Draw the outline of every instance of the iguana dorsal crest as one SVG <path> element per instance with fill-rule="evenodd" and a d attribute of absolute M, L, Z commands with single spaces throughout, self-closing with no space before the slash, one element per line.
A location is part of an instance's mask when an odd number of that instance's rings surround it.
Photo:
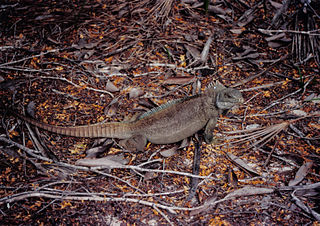
<path fill-rule="evenodd" d="M 177 99 L 168 101 L 168 102 L 157 107 L 150 109 L 152 110 L 147 111 L 138 117 L 137 120 L 143 119 L 144 118 L 164 109 L 168 108 L 173 105 L 180 103 L 192 98 L 195 98 L 200 95 L 195 95 L 193 96 L 189 96 L 182 98 Z"/>

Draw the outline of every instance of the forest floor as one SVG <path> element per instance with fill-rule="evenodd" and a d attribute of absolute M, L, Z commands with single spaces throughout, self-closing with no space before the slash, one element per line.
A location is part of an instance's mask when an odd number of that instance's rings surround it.
<path fill-rule="evenodd" d="M 121 1 L 107 0 L 73 1 L 15 1 L 5 0 L 0 3 L 0 100 L 1 107 L 0 148 L 0 224 L 79 225 L 89 224 L 110 225 L 130 224 L 141 225 L 249 225 L 319 225 L 320 215 L 320 118 L 320 80 L 319 76 L 320 52 L 320 1 L 308 1 L 303 5 L 300 0 L 274 1 L 223 0 L 210 2 L 193 0 Z M 214 134 L 216 138 L 213 144 L 201 143 L 202 132 L 180 143 L 164 145 L 148 144 L 143 152 L 125 152 L 117 143 L 118 139 L 94 139 L 63 136 L 33 127 L 13 116 L 7 109 L 12 109 L 23 115 L 25 111 L 43 123 L 63 126 L 84 125 L 108 121 L 122 121 L 172 100 L 200 93 L 218 81 L 225 86 L 240 89 L 246 102 L 219 118 Z M 101 166 L 89 167 L 78 164 L 84 159 L 105 161 Z"/>

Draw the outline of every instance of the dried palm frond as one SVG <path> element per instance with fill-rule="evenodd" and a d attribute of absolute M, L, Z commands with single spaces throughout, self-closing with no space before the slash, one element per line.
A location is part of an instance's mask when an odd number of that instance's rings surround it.
<path fill-rule="evenodd" d="M 254 147 L 260 147 L 266 144 L 282 131 L 286 130 L 289 125 L 293 124 L 298 121 L 306 118 L 315 117 L 320 117 L 320 113 L 316 112 L 315 113 L 304 116 L 299 118 L 286 121 L 273 125 L 266 127 L 252 129 L 240 130 L 225 132 L 223 133 L 227 135 L 227 136 L 222 138 L 225 140 L 234 140 L 230 142 L 229 141 L 230 147 L 248 142 L 249 142 L 253 143 L 249 146 Z M 222 145 L 218 145 L 218 146 L 222 146 L 226 144 L 220 144 Z"/>
<path fill-rule="evenodd" d="M 281 30 L 288 25 L 288 20 L 293 24 L 293 28 L 294 32 L 290 31 L 293 35 L 292 42 L 292 54 L 293 58 L 297 65 L 306 63 L 308 61 L 313 58 L 318 66 L 320 66 L 320 44 L 319 21 L 320 20 L 319 11 L 320 1 L 308 0 L 283 0 L 281 7 L 277 11 L 274 16 L 269 27 L 279 28 Z M 293 14 L 290 5 L 296 10 Z"/>
<path fill-rule="evenodd" d="M 293 36 L 292 53 L 298 63 L 302 64 L 306 62 L 311 58 L 314 58 L 316 63 L 320 66 L 320 34 L 318 29 L 317 22 L 320 18 L 315 9 L 309 3 L 305 3 L 303 9 L 298 11 L 295 17 L 294 24 L 294 30 L 297 31 Z"/>
<path fill-rule="evenodd" d="M 173 0 L 157 0 L 157 1 L 154 7 L 151 9 L 150 14 L 151 15 L 155 15 L 158 22 L 158 20 L 159 20 L 163 22 L 169 15 L 172 8 L 172 6 Z"/>
<path fill-rule="evenodd" d="M 262 128 L 253 129 L 241 130 L 226 132 L 223 133 L 230 135 L 236 134 L 240 135 L 228 136 L 223 139 L 228 140 L 236 140 L 229 143 L 229 144 L 233 145 L 238 144 L 249 142 L 255 142 L 250 145 L 254 147 L 261 146 L 262 146 L 268 142 L 272 139 L 278 134 L 282 131 L 286 129 L 290 123 L 288 122 L 284 122 L 270 126 Z"/>

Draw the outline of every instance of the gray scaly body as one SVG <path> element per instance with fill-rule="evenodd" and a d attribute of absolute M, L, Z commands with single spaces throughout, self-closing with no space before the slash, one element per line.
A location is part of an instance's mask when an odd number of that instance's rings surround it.
<path fill-rule="evenodd" d="M 180 141 L 194 134 L 198 131 L 205 127 L 204 137 L 207 142 L 211 142 L 213 138 L 212 132 L 216 124 L 218 118 L 220 114 L 243 101 L 241 93 L 237 90 L 230 88 L 226 88 L 220 84 L 208 89 L 202 94 L 184 98 L 170 102 L 154 109 L 149 112 L 145 113 L 134 121 L 126 122 L 111 122 L 102 124 L 98 124 L 69 127 L 55 126 L 39 122 L 35 120 L 19 115 L 24 120 L 40 128 L 56 133 L 70 136 L 95 138 L 102 137 L 116 138 L 123 139 L 120 144 L 130 150 L 143 150 L 148 141 L 155 144 L 167 144 Z"/>

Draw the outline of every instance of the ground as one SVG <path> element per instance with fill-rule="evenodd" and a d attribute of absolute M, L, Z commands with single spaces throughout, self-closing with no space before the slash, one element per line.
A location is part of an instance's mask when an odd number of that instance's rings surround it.
<path fill-rule="evenodd" d="M 319 198 L 320 190 L 319 107 L 320 19 L 319 2 L 288 1 L 177 1 L 169 0 L 147 1 L 114 1 L 110 0 L 72 1 L 4 1 L 0 3 L 0 96 L 1 112 L 0 143 L 0 220 L 2 224 L 54 225 L 58 224 L 145 225 L 169 224 L 174 225 L 231 225 L 264 224 L 283 225 L 308 224 L 319 225 L 320 213 Z M 172 100 L 200 93 L 218 81 L 225 86 L 241 90 L 245 102 L 219 118 L 213 144 L 202 143 L 202 131 L 182 143 L 163 145 L 148 144 L 144 152 L 126 152 L 117 144 L 118 140 L 104 139 L 75 138 L 51 133 L 26 124 L 12 115 L 12 111 L 22 114 L 27 113 L 41 122 L 63 126 L 84 125 L 106 121 L 129 120 L 136 115 Z M 79 161 L 90 156 L 96 158 L 112 158 L 113 167 L 88 167 L 78 165 Z"/>

